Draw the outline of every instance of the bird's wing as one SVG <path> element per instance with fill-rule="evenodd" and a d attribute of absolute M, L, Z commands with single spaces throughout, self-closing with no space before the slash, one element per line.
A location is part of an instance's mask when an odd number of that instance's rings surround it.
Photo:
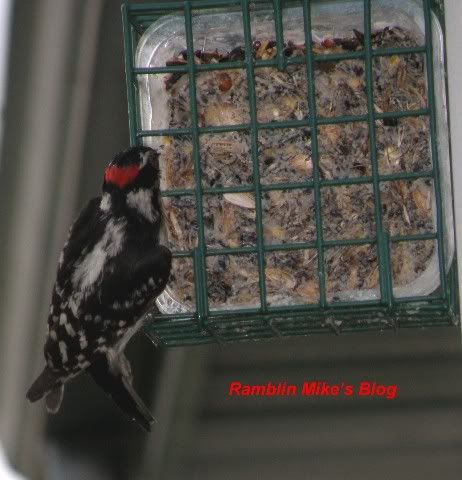
<path fill-rule="evenodd" d="M 169 278 L 171 267 L 171 252 L 165 246 L 146 243 L 144 247 L 134 246 L 125 250 L 122 257 L 114 259 L 113 266 L 108 268 L 98 294 L 101 304 L 111 307 L 118 304 L 120 310 L 131 310 L 135 305 L 145 306 L 148 301 L 156 297 L 164 290 Z"/>
<path fill-rule="evenodd" d="M 87 368 L 95 353 L 118 344 L 122 350 L 128 340 L 135 324 L 142 316 L 150 302 L 164 289 L 169 277 L 171 265 L 171 255 L 168 249 L 157 244 L 154 237 L 147 232 L 140 232 L 135 236 L 125 231 L 126 240 L 120 253 L 106 259 L 97 279 L 92 285 L 91 290 L 82 295 L 82 289 L 73 289 L 73 282 L 65 278 L 58 280 L 53 296 L 54 310 L 49 319 L 50 334 L 55 338 L 48 338 L 45 349 L 48 363 L 51 367 L 64 369 L 76 373 Z M 80 217 L 72 231 L 67 246 L 64 251 L 62 266 L 58 272 L 67 271 L 67 277 L 72 276 L 76 262 L 80 265 L 85 264 L 86 253 L 91 252 L 91 256 L 98 262 L 97 256 L 92 253 L 98 250 L 91 243 L 93 237 L 88 238 L 88 228 L 79 230 Z M 74 247 L 74 241 L 79 245 L 90 245 L 86 251 Z M 90 206 L 89 221 L 95 215 Z"/>
<path fill-rule="evenodd" d="M 85 253 L 91 251 L 97 242 L 103 235 L 105 227 L 105 222 L 100 221 L 102 216 L 99 207 L 101 200 L 101 196 L 91 199 L 70 228 L 67 240 L 62 250 L 57 271 L 55 290 L 64 298 L 70 296 L 73 288 L 71 280 L 76 263 Z"/>
<path fill-rule="evenodd" d="M 133 303 L 146 301 L 159 295 L 165 287 L 169 277 L 171 265 L 171 254 L 167 248 L 158 244 L 153 236 L 147 232 L 143 232 L 138 238 L 133 239 L 133 234 L 129 241 L 125 241 L 121 252 L 108 260 L 104 265 L 94 286 L 94 292 L 88 292 L 87 298 L 82 299 L 81 310 L 95 311 L 99 308 L 105 308 L 115 303 L 123 303 L 121 310 L 126 309 L 131 309 Z M 97 243 L 104 236 L 107 222 L 99 207 L 102 197 L 97 197 L 89 202 L 72 226 L 70 230 L 68 239 L 63 249 L 60 259 L 52 304 L 58 304 L 68 301 L 75 293 L 75 286 L 72 280 L 77 266 L 89 252 L 93 252 Z M 97 255 L 93 254 L 91 260 L 97 260 Z"/>
<path fill-rule="evenodd" d="M 72 225 L 60 256 L 55 283 L 52 294 L 51 304 L 48 319 L 48 333 L 44 348 L 48 366 L 55 371 L 60 371 L 64 377 L 71 371 L 75 374 L 80 368 L 75 356 L 80 353 L 81 345 L 85 345 L 85 339 L 78 335 L 81 329 L 80 313 L 75 311 L 73 307 L 80 300 L 76 295 L 72 281 L 72 276 L 77 264 L 86 253 L 91 251 L 98 240 L 103 234 L 105 226 L 99 206 L 102 197 L 96 197 L 89 202 Z"/>

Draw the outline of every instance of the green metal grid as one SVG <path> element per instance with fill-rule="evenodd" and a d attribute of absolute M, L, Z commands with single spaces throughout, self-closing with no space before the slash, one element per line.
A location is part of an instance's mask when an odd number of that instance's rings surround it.
<path fill-rule="evenodd" d="M 275 23 L 277 57 L 267 60 L 253 60 L 249 0 L 191 0 L 140 4 L 124 4 L 122 8 L 131 144 L 140 144 L 145 137 L 187 135 L 192 137 L 195 187 L 190 189 L 173 189 L 162 192 L 162 196 L 195 196 L 199 246 L 192 252 L 173 252 L 174 257 L 191 257 L 194 265 L 196 312 L 160 316 L 152 312 L 148 331 L 159 343 L 167 345 L 186 345 L 300 335 L 314 333 L 341 332 L 416 326 L 453 325 L 458 322 L 457 276 L 455 257 L 447 274 L 445 267 L 444 217 L 437 143 L 432 40 L 432 10 L 441 18 L 442 13 L 431 0 L 423 0 L 425 20 L 425 45 L 416 47 L 373 49 L 371 45 L 371 0 L 364 0 L 364 50 L 337 54 L 315 55 L 310 48 L 304 57 L 284 57 L 283 47 L 282 0 L 272 0 Z M 379 113 L 375 111 L 372 75 L 373 57 L 404 54 L 424 53 L 427 67 L 427 108 L 417 110 Z M 379 175 L 375 135 L 376 121 L 389 118 L 402 118 L 428 115 L 430 124 L 432 167 L 429 171 Z M 380 300 L 327 303 L 326 297 L 324 251 L 327 247 L 371 244 L 376 246 L 379 269 Z M 436 232 L 390 237 L 383 227 L 380 194 L 380 183 L 393 180 L 410 180 L 419 178 L 433 178 L 436 203 Z M 261 185 L 258 157 L 258 130 L 267 129 L 310 127 L 312 146 L 313 178 L 305 182 Z M 242 125 L 198 127 L 195 76 L 197 72 L 224 69 L 246 69 L 251 122 Z M 318 258 L 319 302 L 315 304 L 279 307 L 267 305 L 265 281 L 265 252 L 316 249 Z M 376 237 L 357 240 L 325 241 L 322 233 L 321 190 L 324 186 L 372 184 L 375 210 Z M 314 64 L 318 62 L 344 60 L 362 58 L 365 62 L 368 114 L 318 119 L 316 111 Z M 312 189 L 315 201 L 316 241 L 299 244 L 264 245 L 263 238 L 261 195 L 265 190 Z M 309 114 L 307 119 L 281 121 L 263 124 L 257 122 L 254 68 L 271 66 L 283 69 L 292 64 L 305 64 L 307 77 Z M 188 74 L 191 115 L 191 128 L 148 130 L 141 130 L 137 100 L 137 76 L 179 72 Z M 255 247 L 207 249 L 205 243 L 202 199 L 204 194 L 236 193 L 251 192 L 255 194 L 257 243 Z M 366 177 L 325 180 L 320 178 L 317 137 L 317 126 L 366 121 L 369 128 L 371 175 Z M 257 256 L 259 277 L 260 307 L 210 311 L 208 304 L 206 256 L 231 254 L 253 253 Z M 203 187 L 201 180 L 201 161 L 199 153 L 199 139 L 201 134 L 243 131 L 250 134 L 254 184 L 249 186 L 223 187 Z M 195 65 L 192 20 L 196 9 L 241 9 L 243 19 L 245 59 L 214 64 Z M 394 298 L 390 265 L 390 244 L 397 241 L 437 240 L 440 286 L 436 292 L 425 297 Z M 147 27 L 159 18 L 169 14 L 184 15 L 186 36 L 187 64 L 152 68 L 136 68 L 133 61 L 138 40 Z M 303 24 L 306 46 L 311 44 L 311 0 L 303 0 Z M 267 6 L 272 2 L 253 0 L 252 7 Z"/>

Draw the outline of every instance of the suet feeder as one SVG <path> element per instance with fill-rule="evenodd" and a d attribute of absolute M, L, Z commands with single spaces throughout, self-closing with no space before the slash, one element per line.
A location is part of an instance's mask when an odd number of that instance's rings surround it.
<path fill-rule="evenodd" d="M 158 343 L 175 346 L 299 335 L 455 324 L 458 320 L 457 287 L 444 65 L 444 26 L 441 2 L 429 0 L 274 1 L 224 0 L 195 0 L 122 5 L 131 144 L 147 144 L 161 151 L 162 192 L 167 224 L 163 243 L 173 250 L 174 264 L 170 288 L 156 301 L 161 314 L 153 313 L 148 332 Z"/>

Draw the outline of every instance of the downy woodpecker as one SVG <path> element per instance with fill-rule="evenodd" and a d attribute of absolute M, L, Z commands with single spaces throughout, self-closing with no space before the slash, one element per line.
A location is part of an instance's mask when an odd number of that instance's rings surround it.
<path fill-rule="evenodd" d="M 168 280 L 171 266 L 171 252 L 159 243 L 159 232 L 161 221 L 158 156 L 156 151 L 146 147 L 132 147 L 118 154 L 105 169 L 102 196 L 92 199 L 80 214 L 72 226 L 60 257 L 48 318 L 48 329 L 44 349 L 46 366 L 27 392 L 27 397 L 32 403 L 45 396 L 47 411 L 57 413 L 62 401 L 65 383 L 83 372 L 88 373 L 125 413 L 148 431 L 154 418 L 133 389 L 130 365 L 124 354 L 125 346 L 134 333 L 142 326 L 144 313 L 149 305 L 163 290 Z"/>

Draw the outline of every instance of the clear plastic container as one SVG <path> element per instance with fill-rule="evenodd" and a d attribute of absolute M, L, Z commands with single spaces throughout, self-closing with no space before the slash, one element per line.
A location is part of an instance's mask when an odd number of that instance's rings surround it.
<path fill-rule="evenodd" d="M 436 17 L 432 13 L 434 81 L 437 116 L 438 149 L 443 200 L 446 269 L 451 265 L 454 254 L 452 200 L 448 135 L 446 92 L 444 78 L 444 46 L 442 29 Z M 138 44 L 135 67 L 161 67 L 186 48 L 186 35 L 183 15 L 170 15 L 161 18 L 148 28 Z M 209 11 L 193 15 L 194 48 L 206 51 L 230 51 L 245 44 L 241 12 L 225 12 Z M 328 1 L 312 4 L 312 34 L 314 42 L 322 42 L 326 39 L 351 38 L 353 29 L 363 31 L 363 2 L 353 1 Z M 417 42 L 423 44 L 425 38 L 423 4 L 418 0 L 376 0 L 372 7 L 372 32 L 388 27 L 398 27 L 412 33 Z M 166 75 L 142 75 L 138 77 L 141 125 L 144 130 L 169 129 L 169 95 L 165 87 Z M 426 296 L 439 287 L 439 267 L 436 242 L 432 256 L 426 260 L 424 269 L 409 276 L 410 281 L 405 284 L 397 282 L 393 290 L 395 297 Z M 290 8 L 283 11 L 284 41 L 304 45 L 303 16 L 301 8 Z M 273 14 L 271 10 L 256 10 L 251 12 L 250 20 L 253 39 L 275 40 Z M 267 281 L 272 281 L 270 276 L 279 277 L 276 281 L 281 282 L 278 293 L 270 297 L 270 303 L 281 305 L 302 302 L 293 298 L 291 290 L 294 286 L 288 277 L 284 283 L 284 274 L 271 266 L 272 260 L 267 253 Z M 346 301 L 376 299 L 379 294 L 378 287 L 368 288 L 364 281 L 361 288 L 354 288 L 355 282 L 346 280 L 344 290 L 336 292 L 327 299 Z M 156 301 L 162 313 L 177 313 L 195 309 L 193 302 L 184 304 L 178 301 L 175 291 L 168 287 Z M 310 299 L 308 303 L 317 302 L 316 271 L 314 267 L 313 279 L 304 283 L 300 290 L 302 296 L 306 293 Z M 255 300 L 237 304 L 209 305 L 213 308 L 239 308 L 258 305 L 258 288 L 254 293 Z M 155 136 L 144 139 L 148 145 L 162 150 L 165 139 Z M 312 256 L 306 255 L 299 260 L 310 270 L 317 263 L 315 249 Z M 431 198 L 419 199 L 415 193 L 415 201 L 431 203 L 433 214 L 433 223 L 436 227 L 435 193 Z M 417 255 L 420 247 L 416 241 L 414 246 L 409 246 L 408 255 Z M 168 159 L 161 156 L 161 170 L 164 175 Z M 382 154 L 389 158 L 393 153 L 385 149 L 385 153 L 378 150 L 379 159 Z M 166 188 L 165 174 L 161 182 L 161 188 Z M 393 244 L 391 263 L 400 262 L 399 258 L 393 259 Z M 346 251 L 343 262 L 347 260 L 351 252 Z M 195 297 L 191 279 L 191 297 Z M 377 126 L 377 138 L 382 134 Z M 426 141 L 430 152 L 430 142 L 428 137 Z M 325 273 L 329 278 L 329 264 Z M 284 251 L 273 254 L 284 255 Z M 252 282 L 247 286 L 252 290 Z M 249 264 L 256 260 L 251 258 Z"/>

